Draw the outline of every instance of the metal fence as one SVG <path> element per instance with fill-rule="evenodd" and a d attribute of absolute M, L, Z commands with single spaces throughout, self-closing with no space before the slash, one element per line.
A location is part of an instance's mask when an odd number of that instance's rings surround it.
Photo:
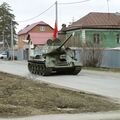
<path fill-rule="evenodd" d="M 13 52 L 12 50 L 7 51 L 9 52 L 8 59 L 9 57 L 14 55 L 15 56 L 17 57 L 17 60 L 25 60 L 24 54 L 24 50 L 20 49 L 22 50 L 15 50 L 13 55 Z"/>
<path fill-rule="evenodd" d="M 108 49 L 110 50 L 105 50 L 103 51 L 103 55 L 102 60 L 101 67 L 114 68 L 120 68 L 120 50 L 115 49 L 117 50 L 115 50 L 111 49 L 113 50 Z"/>
<path fill-rule="evenodd" d="M 102 58 L 100 67 L 113 68 L 120 68 L 120 49 L 104 49 L 106 50 L 102 50 Z M 85 58 L 88 58 L 87 53 L 86 56 L 83 49 L 78 49 L 74 50 L 74 51 L 76 59 L 82 62 L 82 63 L 86 61 L 87 59 Z M 15 56 L 17 56 L 17 59 L 20 60 L 27 60 L 28 58 L 28 56 L 25 50 L 16 50 L 18 51 L 14 51 Z M 12 55 L 12 51 L 9 51 L 9 55 Z"/>
<path fill-rule="evenodd" d="M 106 50 L 102 50 L 101 55 L 101 62 L 100 67 L 111 68 L 120 68 L 120 49 L 104 49 Z M 75 55 L 76 59 L 82 62 L 83 64 L 87 61 L 89 53 L 90 53 L 90 50 L 87 51 L 87 55 L 83 49 L 76 49 L 75 51 Z"/>

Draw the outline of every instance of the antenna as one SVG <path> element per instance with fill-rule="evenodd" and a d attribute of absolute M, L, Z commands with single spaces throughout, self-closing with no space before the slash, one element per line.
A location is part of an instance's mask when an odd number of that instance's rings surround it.
<path fill-rule="evenodd" d="M 107 8 L 109 14 L 109 0 L 107 0 Z"/>
<path fill-rule="evenodd" d="M 109 8 L 109 0 L 107 0 L 107 4 L 108 16 L 108 21 L 110 19 Z"/>

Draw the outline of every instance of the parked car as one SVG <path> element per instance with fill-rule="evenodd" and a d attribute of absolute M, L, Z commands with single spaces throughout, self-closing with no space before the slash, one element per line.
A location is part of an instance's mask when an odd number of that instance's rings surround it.
<path fill-rule="evenodd" d="M 6 52 L 2 52 L 1 54 L 0 52 L 0 59 L 6 59 L 7 57 L 7 53 Z"/>

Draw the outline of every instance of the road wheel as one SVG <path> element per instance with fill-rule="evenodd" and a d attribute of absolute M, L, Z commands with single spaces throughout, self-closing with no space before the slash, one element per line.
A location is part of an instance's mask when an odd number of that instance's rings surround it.
<path fill-rule="evenodd" d="M 76 75 L 81 71 L 81 67 L 75 67 L 73 73 L 71 74 Z"/>

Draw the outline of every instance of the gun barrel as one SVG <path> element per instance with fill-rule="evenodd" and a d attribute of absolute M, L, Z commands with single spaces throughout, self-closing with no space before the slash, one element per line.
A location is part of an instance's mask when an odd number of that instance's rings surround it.
<path fill-rule="evenodd" d="M 60 50 L 64 44 L 72 37 L 72 33 L 61 45 L 59 48 Z"/>

